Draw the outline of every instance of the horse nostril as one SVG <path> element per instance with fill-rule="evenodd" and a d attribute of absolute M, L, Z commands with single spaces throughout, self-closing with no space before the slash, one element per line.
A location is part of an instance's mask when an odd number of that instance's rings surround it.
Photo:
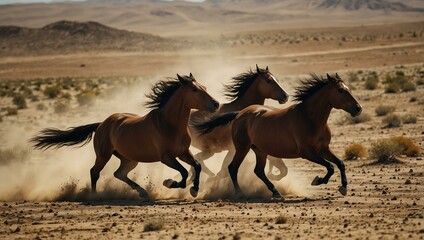
<path fill-rule="evenodd" d="M 220 107 L 219 106 L 219 102 L 215 101 L 213 101 L 213 106 L 216 108 Z"/>
<path fill-rule="evenodd" d="M 361 112 L 362 111 L 362 107 L 359 105 L 356 106 L 356 111 L 359 112 Z"/>

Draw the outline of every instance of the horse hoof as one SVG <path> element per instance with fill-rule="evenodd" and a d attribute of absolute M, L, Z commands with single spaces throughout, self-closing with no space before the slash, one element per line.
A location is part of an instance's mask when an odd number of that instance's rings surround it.
<path fill-rule="evenodd" d="M 163 181 L 163 185 L 168 188 L 172 188 L 176 183 L 174 180 L 170 179 L 167 179 Z"/>
<path fill-rule="evenodd" d="M 196 198 L 198 194 L 198 190 L 197 190 L 193 187 L 190 188 L 190 193 L 192 196 L 192 197 Z"/>
<path fill-rule="evenodd" d="M 342 185 L 339 189 L 339 192 L 344 196 L 348 195 L 347 194 L 347 188 L 343 186 Z"/>
<path fill-rule="evenodd" d="M 316 176 L 312 182 L 311 185 L 314 186 L 321 184 L 319 183 L 320 179 L 320 178 L 321 177 Z"/>
<path fill-rule="evenodd" d="M 284 198 L 281 194 L 277 192 L 278 193 L 273 193 L 272 198 L 273 199 L 284 200 Z"/>

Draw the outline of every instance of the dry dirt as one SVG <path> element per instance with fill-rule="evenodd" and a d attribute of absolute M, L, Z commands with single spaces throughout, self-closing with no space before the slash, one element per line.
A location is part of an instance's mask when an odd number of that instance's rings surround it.
<path fill-rule="evenodd" d="M 424 188 L 422 184 L 424 177 L 423 147 L 424 141 L 424 25 L 422 20 L 407 22 L 393 18 L 390 24 L 359 25 L 364 21 L 336 27 L 296 24 L 291 28 L 273 25 L 265 29 L 259 23 L 248 28 L 226 26 L 224 35 L 203 36 L 204 29 L 185 35 L 186 25 L 173 30 L 172 36 L 178 36 L 197 47 L 173 51 L 118 51 L 33 54 L 19 56 L 7 55 L 0 56 L 0 142 L 0 239 L 128 239 L 132 238 L 163 239 L 402 239 L 424 239 Z M 369 149 L 376 141 L 396 136 L 406 136 L 419 146 L 421 153 L 415 157 L 399 156 L 400 163 L 378 164 L 369 155 L 362 159 L 345 161 L 348 181 L 348 195 L 343 197 L 337 190 L 340 185 L 340 177 L 338 169 L 327 185 L 310 186 L 312 178 L 325 175 L 325 168 L 301 159 L 284 160 L 289 170 L 288 176 L 275 183 L 278 189 L 286 195 L 284 200 L 269 199 L 270 194 L 252 171 L 252 156 L 246 161 L 241 172 L 241 187 L 249 194 L 249 199 L 237 200 L 232 198 L 232 188 L 228 180 L 207 181 L 207 176 L 202 176 L 201 190 L 197 199 L 191 198 L 187 190 L 168 190 L 161 185 L 163 180 L 177 174 L 160 164 L 140 164 L 130 175 L 148 190 L 154 200 L 147 202 L 142 200 L 128 187 L 112 176 L 119 163 L 113 158 L 101 175 L 99 183 L 101 191 L 98 196 L 88 195 L 89 171 L 95 159 L 91 144 L 79 149 L 73 148 L 42 152 L 32 150 L 27 140 L 45 126 L 64 128 L 102 120 L 114 112 L 131 112 L 142 114 L 147 111 L 141 104 L 152 83 L 177 73 L 186 74 L 190 72 L 215 96 L 224 103 L 221 83 L 227 83 L 234 76 L 256 65 L 267 66 L 291 95 L 300 79 L 313 72 L 321 74 L 338 72 L 352 89 L 353 94 L 363 106 L 364 112 L 371 120 L 356 124 L 342 123 L 346 115 L 341 111 L 333 110 L 329 122 L 333 137 L 331 145 L 337 155 L 343 158 L 345 147 L 353 143 L 360 143 Z M 376 116 L 375 109 L 381 105 L 395 106 L 394 113 L 400 116 L 414 115 L 417 122 L 388 129 L 383 122 L 384 117 Z M 384 80 L 397 72 L 402 72 L 418 85 L 415 91 L 386 94 Z M 15 108 L 12 98 L 14 92 L 27 93 L 27 108 L 18 109 L 17 115 L 9 114 L 10 109 Z M 374 70 L 381 79 L 376 90 L 365 90 L 364 81 Z M 224 155 L 220 154 L 205 163 L 214 171 L 218 171 Z M 56 85 L 63 89 L 58 97 L 49 98 L 44 93 L 45 88 Z M 40 27 L 49 20 L 37 19 L 32 27 Z M 145 231 L 146 226 L 162 226 L 159 230 Z M 51 6 L 57 13 L 61 9 L 56 5 Z M 155 34 L 166 32 L 163 26 Z M 272 100 L 265 103 L 279 107 Z M 352 81 L 352 73 L 360 79 Z M 116 26 L 124 25 L 123 21 L 117 21 Z"/>

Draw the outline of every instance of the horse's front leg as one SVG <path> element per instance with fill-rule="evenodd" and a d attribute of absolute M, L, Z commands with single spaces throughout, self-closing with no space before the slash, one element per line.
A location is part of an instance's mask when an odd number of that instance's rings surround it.
<path fill-rule="evenodd" d="M 179 157 L 180 159 L 193 167 L 194 167 L 195 171 L 193 185 L 194 186 L 190 188 L 190 194 L 194 197 L 196 197 L 198 193 L 199 189 L 200 176 L 201 168 L 202 170 L 200 163 L 195 160 L 191 152 L 187 148 L 187 151 L 185 152 Z"/>
<path fill-rule="evenodd" d="M 186 182 L 188 175 L 188 173 L 186 169 L 178 162 L 176 158 L 166 156 L 160 161 L 169 167 L 176 170 L 181 173 L 182 179 L 180 182 L 174 181 L 176 180 L 168 179 L 164 180 L 163 185 L 169 188 L 185 188 L 186 186 Z"/>
<path fill-rule="evenodd" d="M 329 161 L 335 164 L 337 164 L 336 165 L 340 171 L 341 175 L 341 181 L 342 185 L 339 189 L 339 192 L 343 195 L 345 196 L 347 193 L 347 179 L 345 171 L 345 166 L 343 162 L 328 148 L 325 148 L 321 153 L 322 156 Z"/>
<path fill-rule="evenodd" d="M 321 156 L 315 152 L 314 151 L 310 151 L 303 154 L 303 158 L 304 158 L 318 164 L 323 166 L 326 167 L 327 171 L 327 174 L 323 177 L 325 178 L 315 177 L 315 178 L 312 183 L 312 185 L 316 185 L 327 184 L 330 178 L 334 173 L 334 169 L 331 163 L 327 161 Z"/>

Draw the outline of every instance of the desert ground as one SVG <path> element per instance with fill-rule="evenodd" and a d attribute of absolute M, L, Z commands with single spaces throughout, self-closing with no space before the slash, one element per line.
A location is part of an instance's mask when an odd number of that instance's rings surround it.
<path fill-rule="evenodd" d="M 204 3 L 155 3 L 148 0 L 138 4 L 124 3 L 69 3 L 0 5 L 0 220 L 0 239 L 8 239 L 250 239 L 424 239 L 424 153 L 424 18 L 420 9 L 422 1 L 405 1 L 409 7 L 388 4 L 389 10 L 362 9 L 348 10 L 340 8 L 309 11 L 316 5 L 290 1 L 272 4 L 249 1 L 241 5 L 228 1 L 208 1 Z M 321 75 L 338 73 L 364 108 L 360 117 L 352 118 L 342 111 L 333 109 L 328 123 L 332 131 L 331 149 L 345 162 L 348 181 L 348 192 L 346 196 L 339 194 L 340 174 L 337 168 L 328 185 L 310 186 L 313 179 L 326 173 L 325 168 L 303 159 L 284 159 L 289 175 L 274 183 L 285 199 L 273 199 L 263 183 L 253 173 L 254 155 L 250 153 L 239 171 L 240 185 L 248 198 L 235 199 L 229 178 L 210 179 L 202 173 L 198 198 L 190 197 L 189 189 L 169 190 L 162 185 L 163 179 L 179 177 L 176 172 L 159 163 L 141 163 L 129 175 L 149 192 L 150 200 L 142 199 L 130 187 L 112 176 L 120 161 L 114 156 L 100 175 L 98 195 L 91 195 L 89 171 L 94 163 L 95 154 L 91 143 L 81 148 L 66 148 L 44 151 L 34 150 L 28 141 L 34 134 L 46 127 L 64 128 L 102 121 L 114 112 L 128 112 L 144 115 L 148 110 L 143 104 L 153 84 L 160 80 L 191 72 L 221 103 L 228 101 L 222 94 L 223 84 L 228 84 L 233 76 L 266 65 L 289 94 L 294 94 L 296 86 L 311 73 Z M 220 169 L 225 151 L 206 161 L 206 165 L 216 172 Z M 291 101 L 283 105 L 268 99 L 265 104 L 275 107 L 287 107 L 295 103 Z M 362 150 L 349 157 L 351 144 L 359 144 Z M 337 16 L 341 21 L 333 21 L 323 16 Z M 378 148 L 396 138 L 396 144 Z M 271 18 L 267 14 L 274 7 L 275 11 Z M 399 151 L 400 141 L 407 147 Z"/>

